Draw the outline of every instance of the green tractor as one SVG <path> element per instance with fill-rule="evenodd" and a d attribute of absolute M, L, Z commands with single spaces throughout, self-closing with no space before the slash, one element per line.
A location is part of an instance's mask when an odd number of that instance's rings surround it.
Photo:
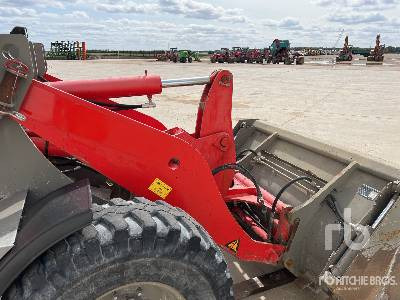
<path fill-rule="evenodd" d="M 190 54 L 190 51 L 188 50 L 179 50 L 178 54 L 178 58 L 179 62 L 184 63 L 188 63 L 186 62 L 192 63 L 193 59 Z"/>
<path fill-rule="evenodd" d="M 193 58 L 191 59 L 197 62 L 201 62 L 200 55 L 200 53 L 199 52 L 195 52 L 191 51 L 190 53 L 190 57 Z"/>

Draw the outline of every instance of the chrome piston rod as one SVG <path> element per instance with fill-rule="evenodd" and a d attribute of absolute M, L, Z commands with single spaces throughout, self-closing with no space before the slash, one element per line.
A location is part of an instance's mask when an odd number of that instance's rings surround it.
<path fill-rule="evenodd" d="M 208 76 L 204 77 L 198 77 L 188 78 L 176 79 L 162 80 L 162 87 L 165 88 L 175 87 L 188 86 L 201 85 L 205 85 L 210 83 L 210 78 L 211 77 Z"/>

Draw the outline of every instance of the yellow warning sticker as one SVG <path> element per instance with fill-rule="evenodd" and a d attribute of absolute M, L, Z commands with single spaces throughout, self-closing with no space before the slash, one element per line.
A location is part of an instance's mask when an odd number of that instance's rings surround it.
<path fill-rule="evenodd" d="M 231 242 L 230 242 L 227 244 L 226 245 L 227 248 L 231 250 L 235 253 L 237 253 L 237 252 L 239 248 L 239 240 L 235 240 Z"/>
<path fill-rule="evenodd" d="M 163 199 L 165 199 L 172 190 L 172 189 L 169 185 L 165 183 L 161 180 L 159 178 L 155 178 L 155 179 L 149 187 L 148 189 Z"/>

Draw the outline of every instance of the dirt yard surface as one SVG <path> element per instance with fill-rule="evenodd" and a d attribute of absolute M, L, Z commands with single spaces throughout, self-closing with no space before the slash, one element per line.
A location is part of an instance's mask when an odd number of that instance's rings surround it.
<path fill-rule="evenodd" d="M 301 66 L 236 64 L 232 65 L 211 64 L 208 60 L 201 63 L 179 64 L 146 60 L 106 60 L 84 61 L 49 61 L 49 73 L 67 79 L 100 78 L 113 76 L 142 75 L 147 69 L 150 74 L 159 74 L 164 79 L 210 75 L 214 69 L 229 69 L 234 75 L 233 115 L 234 125 L 240 118 L 257 118 L 276 126 L 281 127 L 348 150 L 359 152 L 400 168 L 400 55 L 386 55 L 384 65 L 365 65 L 365 59 L 355 60 L 352 65 L 332 65 L 332 57 L 307 57 L 306 64 Z M 179 126 L 191 132 L 194 130 L 198 102 L 201 96 L 202 87 L 167 88 L 160 96 L 153 97 L 158 108 L 143 111 L 161 120 L 167 127 Z M 268 268 L 257 264 L 237 262 L 227 255 L 235 282 L 268 272 Z M 267 292 L 250 299 L 311 299 L 311 295 L 293 284 Z M 124 103 L 139 103 L 146 100 L 142 99 L 123 99 Z"/>
<path fill-rule="evenodd" d="M 159 74 L 164 79 L 210 75 L 213 70 L 222 68 L 230 70 L 234 76 L 233 117 L 234 123 L 241 118 L 257 118 L 276 126 L 291 130 L 327 143 L 369 155 L 400 167 L 400 56 L 391 55 L 387 57 L 384 65 L 365 65 L 365 61 L 356 61 L 351 65 L 329 65 L 330 58 L 307 58 L 305 65 L 299 66 L 274 65 L 220 64 L 212 64 L 207 61 L 201 63 L 181 64 L 141 60 L 52 61 L 48 61 L 50 73 L 65 79 L 99 78 L 111 76 L 140 75 L 146 70 L 151 74 Z M 201 95 L 202 86 L 165 89 L 163 94 L 154 98 L 158 107 L 144 111 L 160 120 L 168 127 L 179 126 L 189 131 L 194 130 L 197 105 Z M 129 103 L 138 103 L 146 99 L 123 99 Z"/>

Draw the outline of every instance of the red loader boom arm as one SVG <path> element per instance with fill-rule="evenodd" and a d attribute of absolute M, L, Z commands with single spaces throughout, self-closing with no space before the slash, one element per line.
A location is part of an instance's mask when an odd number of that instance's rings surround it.
<path fill-rule="evenodd" d="M 256 189 L 252 183 L 230 169 L 214 175 L 210 172 L 220 166 L 237 163 L 231 118 L 233 79 L 229 71 L 216 71 L 210 77 L 163 81 L 157 76 L 145 76 L 124 78 L 72 81 L 60 81 L 52 76 L 44 75 L 48 82 L 41 82 L 34 79 L 19 110 L 23 120 L 18 120 L 22 125 L 37 136 L 35 142 L 39 148 L 43 148 L 43 141 L 48 141 L 58 155 L 64 152 L 76 158 L 136 195 L 155 200 L 162 198 L 172 205 L 182 208 L 202 224 L 219 245 L 226 246 L 241 259 L 261 261 L 272 263 L 278 262 L 285 249 L 284 245 L 258 241 L 251 238 L 238 223 L 228 208 L 227 203 L 245 202 L 258 205 Z M 167 129 L 156 120 L 144 114 L 134 111 L 121 112 L 89 102 L 93 100 L 114 103 L 107 98 L 140 95 L 152 96 L 160 93 L 162 88 L 195 84 L 205 84 L 205 89 L 200 100 L 195 132 L 190 134 L 180 128 Z M 284 227 L 273 233 L 287 240 L 289 227 Z M 271 207 L 274 197 L 263 191 L 265 206 Z M 285 205 L 278 202 L 277 211 L 284 217 Z M 268 238 L 264 231 L 259 234 Z M 235 186 L 231 186 L 235 175 Z"/>

